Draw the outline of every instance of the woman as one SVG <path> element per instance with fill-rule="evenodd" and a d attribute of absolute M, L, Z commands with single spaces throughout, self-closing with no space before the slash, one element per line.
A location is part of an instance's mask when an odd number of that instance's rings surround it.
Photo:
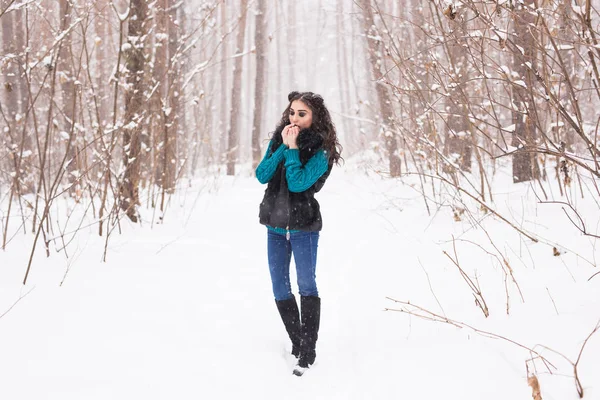
<path fill-rule="evenodd" d="M 341 150 L 333 123 L 321 96 L 310 92 L 291 92 L 288 96 L 289 103 L 271 139 L 264 157 L 256 170 L 256 176 L 261 183 L 268 183 L 259 213 L 260 223 L 267 226 L 268 240 L 268 260 L 274 295 L 277 307 L 292 343 L 292 354 L 299 359 L 293 374 L 300 375 L 315 362 L 320 316 L 320 302 L 315 279 L 318 240 L 322 222 L 319 205 L 314 196 L 323 186 L 330 173 L 334 163 L 339 163 Z M 300 297 L 301 315 L 290 285 L 289 269 L 292 253 L 295 261 Z"/>

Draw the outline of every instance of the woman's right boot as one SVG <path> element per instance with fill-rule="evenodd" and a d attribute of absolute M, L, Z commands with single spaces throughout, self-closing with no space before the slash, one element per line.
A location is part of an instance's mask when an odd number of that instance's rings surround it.
<path fill-rule="evenodd" d="M 300 316 L 298 306 L 295 298 L 293 295 L 292 298 L 286 300 L 276 301 L 276 304 L 282 320 L 292 343 L 292 353 L 297 359 L 300 355 L 301 341 L 301 333 Z"/>

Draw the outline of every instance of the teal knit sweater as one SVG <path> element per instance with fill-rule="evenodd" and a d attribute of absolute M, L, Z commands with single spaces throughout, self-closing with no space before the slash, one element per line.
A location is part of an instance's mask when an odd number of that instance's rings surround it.
<path fill-rule="evenodd" d="M 298 149 L 290 149 L 284 144 L 280 145 L 275 152 L 271 153 L 272 141 L 270 141 L 264 157 L 256 170 L 256 176 L 260 183 L 265 184 L 269 182 L 273 176 L 280 162 L 285 160 L 286 176 L 289 192 L 302 192 L 308 189 L 327 171 L 329 162 L 327 152 L 322 149 L 316 152 L 303 167 L 300 160 Z M 286 230 L 282 228 L 269 227 L 269 229 L 281 234 L 285 234 Z"/>

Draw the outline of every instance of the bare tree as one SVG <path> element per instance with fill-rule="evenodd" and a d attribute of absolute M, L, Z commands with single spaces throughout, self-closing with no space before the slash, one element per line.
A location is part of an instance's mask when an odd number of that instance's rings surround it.
<path fill-rule="evenodd" d="M 534 5 L 534 0 L 526 0 L 515 5 L 514 17 L 515 45 L 523 52 L 514 52 L 514 62 L 513 69 L 520 79 L 513 87 L 513 102 L 517 107 L 512 114 L 514 129 L 511 145 L 522 150 L 536 145 L 536 125 L 537 119 L 535 103 L 532 92 L 536 80 L 533 73 L 536 63 L 535 57 L 536 51 L 534 31 L 536 19 L 530 10 Z M 513 156 L 513 182 L 519 182 L 528 181 L 534 179 L 534 153 L 526 151 L 517 151 Z"/>
<path fill-rule="evenodd" d="M 19 31 L 25 23 L 22 10 L 17 9 L 5 13 L 0 20 L 0 25 L 2 36 L 2 48 L 4 56 L 2 61 L 3 79 L 0 100 L 0 119 L 5 127 L 6 139 L 6 148 L 11 148 L 7 169 L 14 169 L 15 173 L 12 180 L 12 188 L 17 196 L 33 191 L 31 177 L 31 167 L 30 156 L 32 151 L 30 138 L 26 131 L 26 120 L 25 109 L 27 105 L 27 95 L 26 86 L 21 78 L 23 73 L 21 66 L 24 65 L 25 57 L 24 35 Z M 4 10 L 12 3 L 6 0 L 2 0 L 0 9 Z"/>
<path fill-rule="evenodd" d="M 2 248 L 6 247 L 15 235 L 15 228 L 27 232 L 30 225 L 35 236 L 24 281 L 27 281 L 36 247 L 43 247 L 49 257 L 52 242 L 68 256 L 66 248 L 84 222 L 98 225 L 99 234 L 108 238 L 124 214 L 136 222 L 142 168 L 151 178 L 153 163 L 141 164 L 141 134 L 148 131 L 148 104 L 154 88 L 150 80 L 151 35 L 147 25 L 147 2 L 105 1 L 87 3 L 70 0 L 25 2 L 0 1 L 1 47 L 0 66 L 2 70 L 0 98 L 0 192 L 8 195 L 8 209 L 2 208 Z M 183 167 L 177 145 L 183 111 L 184 84 L 192 82 L 193 87 L 202 87 L 201 72 L 214 66 L 215 40 L 200 40 L 217 37 L 211 22 L 216 5 L 199 10 L 196 15 L 202 19 L 202 27 L 185 36 L 180 35 L 178 14 L 185 6 L 184 2 L 170 2 L 168 30 L 162 34 L 169 37 L 165 59 L 163 104 L 160 108 L 167 116 L 168 139 L 166 156 L 162 159 L 172 187 Z M 55 218 L 57 205 L 64 198 L 70 211 L 80 206 L 82 221 L 74 221 L 71 213 L 65 218 Z M 196 62 L 188 71 L 180 70 L 183 55 Z M 207 59 L 198 61 L 199 54 L 193 51 L 201 44 Z M 203 110 L 212 110 L 211 100 L 203 102 Z M 75 199 L 65 199 L 64 193 L 76 194 Z M 15 203 L 21 208 L 18 214 L 14 212 Z M 161 208 L 167 207 L 163 197 Z M 89 221 L 88 209 L 94 218 Z"/>
<path fill-rule="evenodd" d="M 110 101 L 108 78 L 108 74 L 106 66 L 107 61 L 110 60 L 111 26 L 109 16 L 110 9 L 108 0 L 100 0 L 95 2 L 96 11 L 96 15 L 94 20 L 94 24 L 96 36 L 94 41 L 95 45 L 95 64 L 94 73 L 96 90 L 99 102 L 99 115 L 105 117 L 109 117 Z M 98 121 L 100 125 L 108 121 Z"/>
<path fill-rule="evenodd" d="M 365 34 L 368 48 L 368 54 L 371 70 L 371 74 L 373 78 L 379 104 L 381 110 L 380 131 L 388 153 L 389 163 L 389 172 L 392 177 L 400 176 L 401 170 L 401 162 L 398 152 L 398 146 L 396 136 L 397 129 L 390 95 L 381 69 L 384 62 L 381 56 L 381 38 L 374 23 L 373 10 L 370 0 L 359 0 L 358 3 L 362 11 L 362 16 L 361 20 L 364 34 Z"/>
<path fill-rule="evenodd" d="M 230 124 L 228 134 L 227 163 L 227 175 L 235 175 L 235 166 L 239 152 L 239 133 L 241 96 L 242 84 L 241 79 L 242 75 L 243 53 L 243 49 L 245 37 L 247 9 L 248 4 L 248 0 L 240 0 L 240 20 L 237 28 L 238 30 L 235 53 L 234 70 L 233 77 L 230 116 Z"/>
<path fill-rule="evenodd" d="M 370 1 L 378 30 L 362 25 L 377 53 L 377 66 L 383 68 L 382 82 L 393 89 L 395 97 L 391 107 L 393 114 L 403 121 L 400 131 L 404 153 L 412 158 L 412 165 L 418 169 L 423 179 L 428 179 L 430 169 L 437 174 L 453 173 L 452 179 L 445 181 L 461 191 L 468 187 L 469 196 L 492 200 L 492 192 L 483 193 L 490 188 L 489 171 L 496 172 L 496 158 L 512 157 L 515 182 L 536 179 L 542 196 L 547 196 L 541 173 L 548 158 L 556 160 L 557 172 L 561 179 L 560 185 L 569 185 L 582 169 L 594 177 L 600 177 L 600 149 L 595 145 L 599 132 L 593 109 L 600 98 L 600 74 L 597 67 L 598 50 L 590 51 L 590 46 L 599 44 L 591 21 L 600 16 L 591 6 L 570 13 L 568 6 L 541 10 L 535 2 L 491 4 L 468 0 L 456 4 L 433 0 L 427 3 L 430 13 L 425 14 L 426 7 L 409 2 L 397 7 L 378 1 Z M 469 169 L 462 161 L 470 160 L 470 148 L 477 161 L 479 176 L 464 173 Z M 581 66 L 585 65 L 589 74 L 574 76 L 573 55 Z M 570 152 L 565 137 L 565 130 L 571 130 L 575 139 Z M 370 2 L 364 1 L 360 3 L 364 11 Z M 458 154 L 460 163 L 456 163 L 453 154 Z M 578 149 L 583 150 L 587 155 L 578 154 Z M 459 171 L 448 166 L 459 165 Z M 587 32 L 583 39 L 578 32 Z M 438 170 L 437 164 L 447 167 Z M 567 192 L 561 187 L 561 196 Z M 458 131 L 467 133 L 454 136 Z"/>
<path fill-rule="evenodd" d="M 139 197 L 140 167 L 140 155 L 141 145 L 140 136 L 145 115 L 144 86 L 143 76 L 145 68 L 144 43 L 144 37 L 146 33 L 147 3 L 143 0 L 132 0 L 130 6 L 130 15 L 128 29 L 128 35 L 129 39 L 126 56 L 126 65 L 128 72 L 126 81 L 129 86 L 125 96 L 125 123 L 123 129 L 123 163 L 125 168 L 122 182 L 120 188 L 120 207 L 133 222 L 138 222 L 136 206 L 140 204 Z"/>
<path fill-rule="evenodd" d="M 578 28 L 574 25 L 572 2 L 565 1 L 557 3 L 557 17 L 558 39 L 565 44 L 572 41 L 573 30 Z M 574 129 L 568 125 L 558 123 L 559 117 L 551 118 L 557 122 L 550 128 L 558 135 L 553 138 L 556 143 L 565 142 L 567 151 L 575 151 L 574 145 L 576 140 Z M 570 45 L 560 47 L 561 58 L 565 65 L 566 70 L 570 72 L 575 70 L 576 64 L 574 48 Z M 568 91 L 568 84 L 565 79 L 561 79 L 561 84 L 562 88 L 561 92 Z M 570 78 L 574 80 L 579 79 L 578 74 L 573 73 Z M 569 107 L 572 111 L 572 107 Z"/>
<path fill-rule="evenodd" d="M 444 143 L 444 153 L 447 157 L 458 156 L 458 164 L 463 171 L 471 171 L 472 151 L 467 107 L 468 99 L 466 94 L 469 77 L 469 67 L 466 57 L 467 22 L 468 16 L 466 12 L 458 13 L 452 9 L 447 11 L 448 17 L 449 31 L 446 40 L 448 49 L 449 71 L 449 81 L 447 86 L 449 94 L 447 98 L 448 110 L 448 115 L 446 123 L 446 135 Z"/>
<path fill-rule="evenodd" d="M 276 77 L 275 104 L 283 97 L 282 84 L 282 68 L 277 67 Z M 282 33 L 275 38 L 276 43 L 275 50 L 275 60 L 278 65 L 282 65 L 282 57 L 281 53 L 278 49 L 282 48 L 282 44 L 283 42 L 282 37 Z M 282 19 L 281 14 L 282 12 L 279 0 L 275 4 L 275 25 L 278 30 Z"/>
<path fill-rule="evenodd" d="M 2 94 L 2 116 L 11 134 L 16 131 L 16 123 L 15 118 L 19 111 L 18 107 L 20 102 L 19 93 L 17 89 L 19 73 L 18 60 L 16 44 L 16 37 L 14 29 L 14 12 L 6 12 L 0 19 L 0 25 L 2 36 L 2 50 L 4 55 L 3 59 L 4 66 Z M 0 3 L 1 10 L 5 10 L 12 2 L 8 0 L 2 0 Z"/>
<path fill-rule="evenodd" d="M 168 56 L 167 63 L 168 72 L 166 78 L 167 85 L 165 96 L 163 102 L 163 119 L 164 127 L 163 146 L 160 156 L 159 168 L 162 172 L 161 177 L 159 181 L 162 189 L 161 194 L 160 210 L 164 212 L 165 206 L 165 193 L 174 193 L 177 176 L 178 158 L 177 153 L 178 131 L 179 115 L 181 111 L 179 104 L 179 93 L 181 89 L 179 82 L 179 68 L 177 62 L 179 57 L 178 50 L 178 38 L 179 38 L 177 13 L 178 5 L 172 0 L 167 0 L 166 5 L 166 14 L 168 38 L 165 44 Z"/>
<path fill-rule="evenodd" d="M 256 5 L 255 30 L 256 71 L 254 91 L 254 110 L 253 115 L 254 121 L 252 131 L 252 158 L 253 162 L 252 166 L 254 170 L 260 161 L 261 157 L 261 151 L 259 138 L 262 133 L 263 105 L 263 100 L 267 89 L 264 82 L 265 72 L 265 63 L 267 48 L 266 49 L 265 23 L 264 14 L 266 9 L 264 0 L 258 0 Z"/>
<path fill-rule="evenodd" d="M 180 140 L 183 136 L 182 133 L 185 129 L 186 111 L 181 102 L 184 95 L 182 85 L 182 57 L 180 45 L 184 14 L 182 11 L 183 3 L 170 0 L 169 13 L 169 109 L 168 122 L 170 130 L 170 135 L 167 155 L 169 167 L 167 168 L 167 178 L 170 183 L 171 192 L 174 191 L 176 182 L 180 175 L 181 167 L 181 162 L 187 158 L 187 154 L 186 147 L 180 145 Z"/>
<path fill-rule="evenodd" d="M 288 1 L 287 15 L 284 19 L 286 26 L 286 48 L 288 56 L 288 78 L 289 76 L 288 85 L 288 90 L 297 90 L 298 83 L 298 79 L 296 75 L 295 69 L 297 61 L 297 28 L 296 30 L 297 23 L 296 12 L 297 2 L 293 1 Z"/>
<path fill-rule="evenodd" d="M 62 105 L 61 114 L 63 115 L 61 127 L 61 135 L 64 139 L 65 145 L 69 150 L 67 169 L 67 177 L 71 195 L 75 195 L 75 188 L 74 184 L 79 170 L 77 138 L 77 133 L 75 129 L 77 105 L 77 96 L 75 84 L 75 73 L 74 69 L 72 37 L 70 26 L 72 22 L 72 15 L 73 9 L 71 0 L 59 0 L 59 12 L 61 23 L 61 31 L 64 35 L 64 40 L 61 41 L 59 54 L 58 55 L 57 71 L 61 89 Z"/>
<path fill-rule="evenodd" d="M 164 211 L 164 203 L 165 193 L 172 193 L 175 187 L 177 160 L 176 148 L 177 140 L 177 117 L 179 110 L 177 106 L 175 96 L 178 92 L 176 88 L 177 64 L 172 61 L 177 59 L 177 41 L 178 35 L 177 24 L 177 5 L 170 0 L 160 0 L 155 8 L 155 17 L 156 21 L 154 39 L 153 87 L 154 91 L 152 103 L 152 143 L 153 141 L 155 182 L 161 190 L 160 210 Z"/>
<path fill-rule="evenodd" d="M 220 135 L 218 136 L 219 144 L 218 148 L 221 154 L 226 156 L 227 152 L 227 140 L 228 136 L 225 134 L 230 131 L 227 124 L 228 118 L 228 91 L 229 52 L 229 42 L 222 42 L 220 46 L 221 48 L 221 57 L 220 80 L 220 100 L 219 129 Z M 221 37 L 225 38 L 228 33 L 228 17 L 227 10 L 228 4 L 227 0 L 223 0 L 220 9 Z M 226 161 L 224 158 L 219 161 Z"/>
<path fill-rule="evenodd" d="M 336 11 L 336 23 L 337 33 L 336 37 L 337 41 L 336 52 L 336 57 L 338 65 L 338 91 L 340 98 L 340 108 L 341 112 L 346 113 L 350 105 L 348 93 L 349 93 L 348 64 L 347 60 L 346 47 L 344 19 L 344 3 L 342 1 L 337 2 Z M 350 135 L 349 122 L 345 117 L 342 121 L 342 129 Z"/>
<path fill-rule="evenodd" d="M 152 149 L 153 182 L 159 187 L 163 187 L 164 169 L 164 154 L 165 150 L 167 126 L 165 113 L 166 105 L 166 94 L 168 90 L 167 72 L 168 66 L 168 18 L 167 14 L 168 0 L 158 0 L 153 9 L 153 38 L 154 42 L 151 68 L 152 72 L 152 96 L 150 101 L 151 111 L 149 115 L 151 134 L 142 140 L 145 145 L 148 144 L 148 150 Z"/>
<path fill-rule="evenodd" d="M 5 223 L 3 229 L 2 249 L 6 248 L 7 232 L 14 197 L 19 198 L 23 191 L 22 187 L 24 172 L 22 168 L 23 143 L 18 147 L 17 133 L 19 122 L 22 118 L 20 111 L 21 98 L 18 88 L 20 81 L 19 77 L 20 73 L 13 23 L 13 13 L 6 13 L 0 19 L 0 25 L 2 37 L 2 49 L 6 59 L 0 61 L 4 64 L 3 79 L 0 96 L 0 119 L 5 127 L 3 137 L 0 141 L 1 148 L 10 149 L 6 163 L 0 161 L 0 171 L 14 169 L 14 175 L 10 181 L 10 191 L 7 211 L 5 215 Z M 1 10 L 6 10 L 10 4 L 4 0 L 0 4 Z M 25 132 L 23 128 L 23 140 L 25 137 Z"/>

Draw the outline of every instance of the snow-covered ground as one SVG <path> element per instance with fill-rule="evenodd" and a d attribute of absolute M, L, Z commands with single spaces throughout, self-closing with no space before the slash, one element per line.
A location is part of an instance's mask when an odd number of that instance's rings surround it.
<path fill-rule="evenodd" d="M 272 296 L 266 256 L 266 228 L 258 224 L 258 207 L 264 188 L 248 173 L 246 177 L 199 180 L 172 198 L 163 223 L 151 225 L 152 211 L 141 210 L 146 222 L 140 226 L 122 220 L 122 234 L 114 233 L 109 242 L 107 262 L 101 262 L 105 239 L 97 237 L 97 226 L 83 229 L 69 246 L 68 260 L 51 243 L 51 258 L 38 249 L 26 286 L 22 285 L 33 236 L 18 234 L 0 256 L 0 316 L 24 295 L 0 320 L 0 399 L 262 399 L 531 399 L 526 368 L 538 375 L 543 399 L 578 399 L 572 366 L 564 357 L 575 363 L 582 345 L 600 319 L 600 276 L 587 280 L 598 271 L 599 241 L 583 236 L 568 220 L 559 204 L 538 204 L 531 184 L 512 185 L 507 174 L 497 174 L 494 183 L 494 209 L 540 240 L 536 243 L 518 234 L 512 227 L 480 209 L 456 222 L 451 207 L 460 203 L 449 195 L 429 199 L 429 216 L 415 176 L 392 181 L 362 172 L 349 160 L 346 168 L 337 168 L 318 197 L 324 217 L 316 274 L 323 306 L 316 364 L 301 378 L 292 375 L 293 360 L 286 354 L 290 347 Z M 600 332 L 590 338 L 577 366 L 586 399 L 600 399 Z M 477 329 L 497 334 L 538 352 L 556 368 L 548 367 L 528 350 L 506 340 L 490 338 L 470 329 L 427 321 L 405 313 L 384 310 L 401 306 L 388 298 L 409 302 Z M 574 196 L 590 231 L 598 234 L 598 206 L 590 197 Z M 476 303 L 470 288 L 448 256 L 452 257 L 479 287 L 491 314 L 486 318 Z M 512 268 L 517 285 L 503 273 L 502 256 Z M 553 256 L 553 247 L 562 253 Z"/>

